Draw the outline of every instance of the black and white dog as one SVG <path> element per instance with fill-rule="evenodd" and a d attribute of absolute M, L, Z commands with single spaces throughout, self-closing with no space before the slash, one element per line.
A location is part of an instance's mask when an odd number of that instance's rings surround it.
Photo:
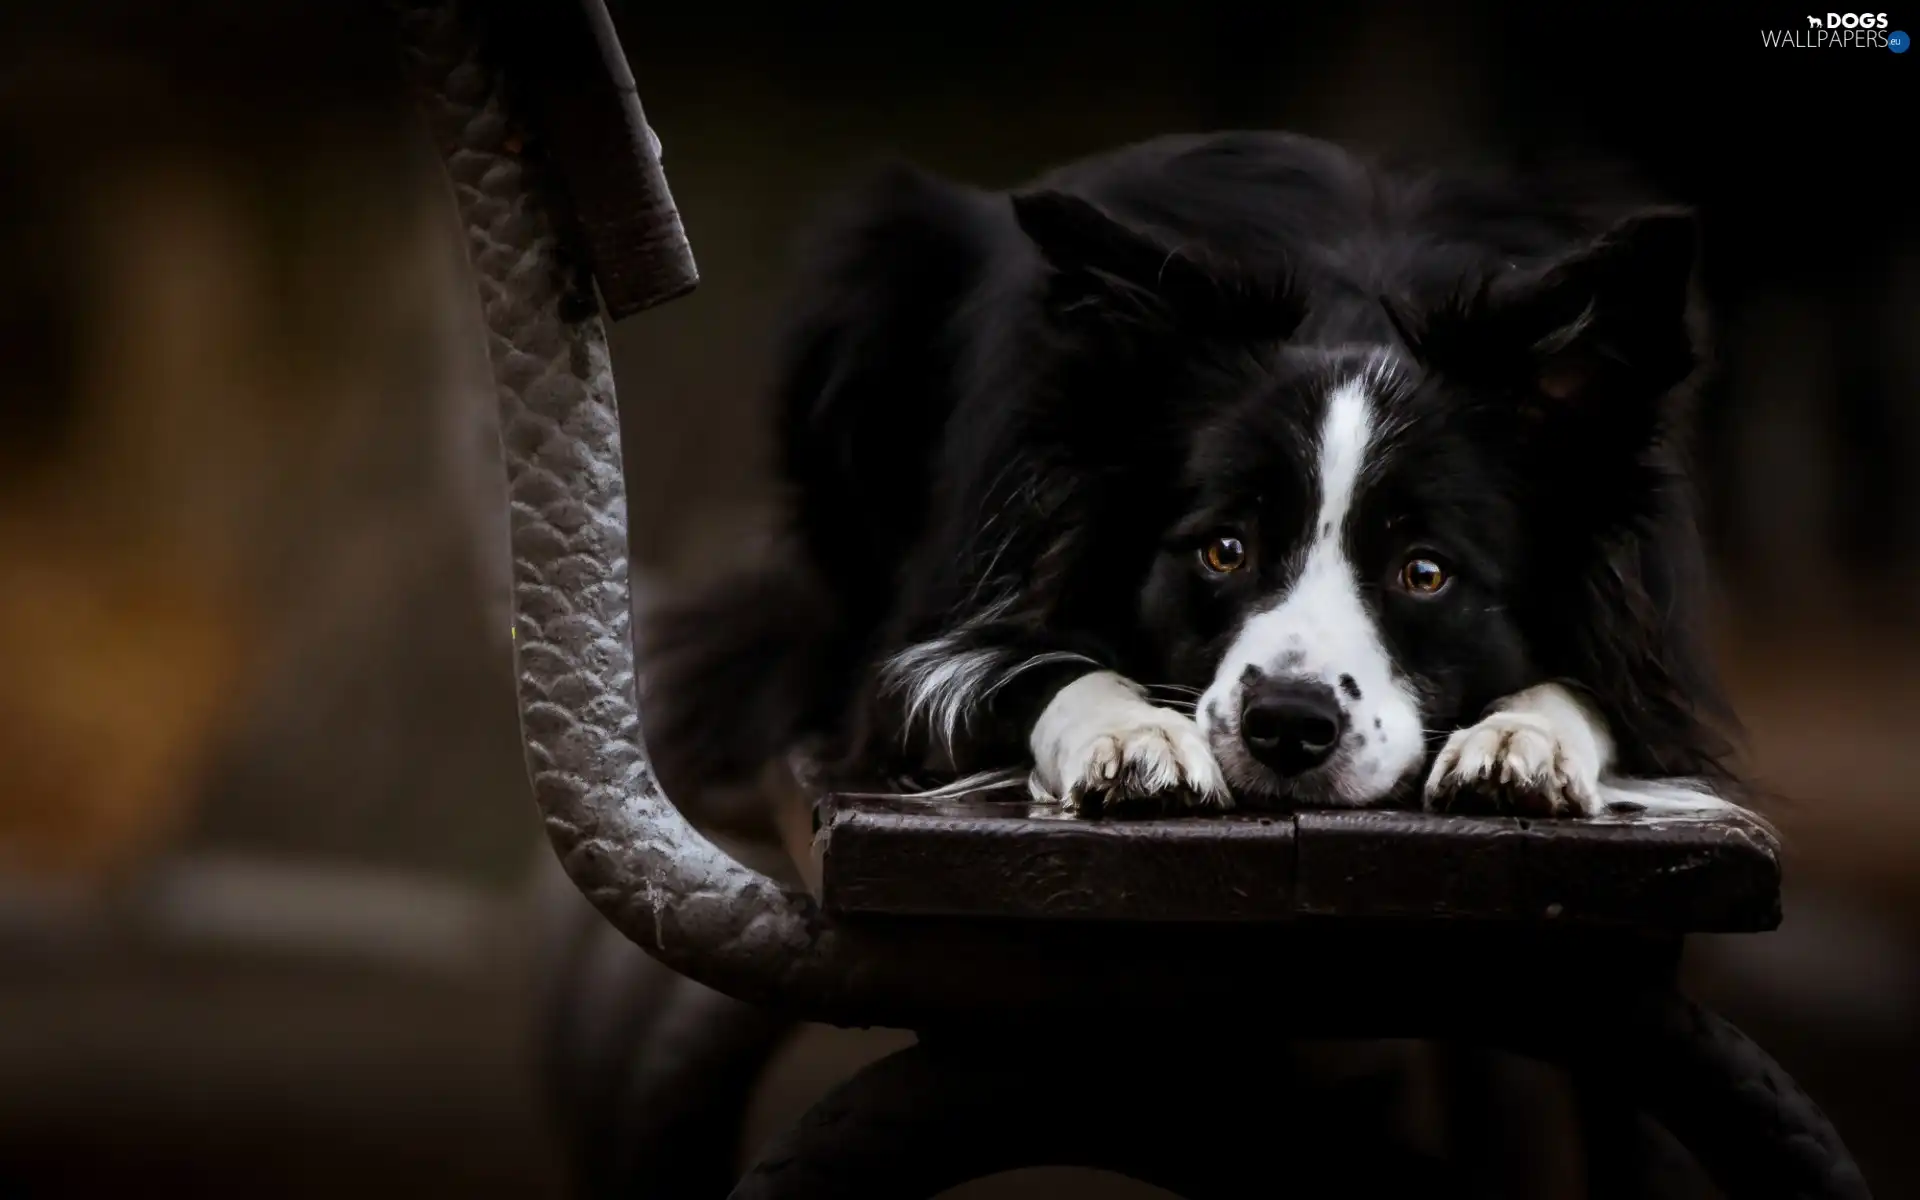
<path fill-rule="evenodd" d="M 1177 805 L 1481 805 L 1541 815 L 1713 811 L 1732 793 L 1722 706 L 1694 625 L 1701 561 L 1676 435 L 1700 356 L 1693 298 L 1694 218 L 1670 207 L 1588 209 L 1515 181 L 1392 170 L 1303 136 L 1237 133 L 1156 140 L 1069 166 L 1014 194 L 976 191 L 898 168 L 859 193 L 825 232 L 802 289 L 778 384 L 780 448 L 793 507 L 786 541 L 746 572 L 646 622 L 647 738 L 670 783 L 698 785 L 746 774 L 793 743 L 814 739 L 863 776 L 1029 771 L 1034 792 L 1080 807 L 1151 800 Z"/>

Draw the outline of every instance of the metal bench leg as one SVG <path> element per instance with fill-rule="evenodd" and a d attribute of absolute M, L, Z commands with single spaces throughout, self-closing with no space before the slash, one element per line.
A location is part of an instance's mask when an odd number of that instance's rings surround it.
<path fill-rule="evenodd" d="M 745 1113 L 767 1064 L 794 1026 L 787 1018 L 744 1004 L 675 974 L 627 944 L 632 977 L 611 996 L 580 996 L 563 1014 L 588 1006 L 622 1005 L 625 1010 L 601 1033 L 552 1066 L 567 1069 L 559 1109 L 574 1166 L 573 1193 L 587 1200 L 602 1197 L 682 1197 L 686 1200 L 719 1200 L 735 1182 Z"/>
<path fill-rule="evenodd" d="M 918 1044 L 871 1065 L 830 1094 L 770 1146 L 732 1193 L 733 1200 L 918 1200 L 985 1176 L 1032 1166 L 1076 1166 L 1111 1171 L 1176 1192 L 1189 1200 L 1238 1200 L 1274 1189 L 1295 1196 L 1379 1194 L 1443 1198 L 1462 1194 L 1445 1177 L 1442 1165 L 1381 1135 L 1378 1122 L 1320 1110 L 1288 1085 L 1286 1067 L 1259 1054 L 1155 1055 L 1128 1038 L 1096 1046 L 1079 1045 L 1066 1050 L 1023 1043 L 996 1048 L 977 1042 L 934 1048 Z"/>
<path fill-rule="evenodd" d="M 1631 1100 L 1673 1134 L 1731 1200 L 1868 1200 L 1869 1188 L 1834 1127 L 1808 1095 L 1765 1051 L 1725 1020 L 1675 993 L 1644 998 L 1635 1010 L 1613 1014 L 1611 1025 L 1577 1030 L 1577 1040 L 1549 1049 L 1515 1047 L 1567 1065 L 1584 1086 Z"/>
<path fill-rule="evenodd" d="M 912 1047 L 868 1068 L 832 1093 L 770 1147 L 732 1193 L 735 1200 L 928 1198 L 967 1181 L 1027 1166 L 1070 1165 L 1112 1170 L 1198 1200 L 1247 1195 L 1255 1185 L 1296 1195 L 1339 1194 L 1457 1195 L 1463 1190 L 1452 1169 L 1370 1132 L 1367 1122 L 1324 1110 L 1311 1095 L 1290 1087 L 1280 1059 L 1243 1046 L 1154 1053 L 1131 1038 L 1059 1048 L 1021 1041 L 1000 1045 L 979 1040 Z M 1603 1026 L 1580 1023 L 1572 1041 L 1491 1037 L 1519 1051 L 1566 1065 L 1583 1085 L 1638 1106 L 1669 1130 L 1731 1200 L 1868 1200 L 1866 1182 L 1823 1113 L 1771 1058 L 1730 1024 L 1675 994 L 1644 999 Z"/>
<path fill-rule="evenodd" d="M 1694 1159 L 1664 1129 L 1615 1090 L 1595 1085 L 1590 1078 L 1573 1081 L 1587 1200 L 1700 1200 L 1717 1194 Z"/>
<path fill-rule="evenodd" d="M 741 1003 L 671 971 L 606 923 L 554 864 L 542 875 L 540 1057 L 555 1128 L 569 1154 L 572 1195 L 588 1200 L 600 1197 L 672 1197 L 687 1200 L 720 1200 L 736 1183 L 745 1117 L 759 1080 L 796 1023 L 784 1015 Z"/>

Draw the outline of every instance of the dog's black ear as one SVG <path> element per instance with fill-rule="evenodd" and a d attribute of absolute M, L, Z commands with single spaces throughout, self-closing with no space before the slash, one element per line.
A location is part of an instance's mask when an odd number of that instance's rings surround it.
<path fill-rule="evenodd" d="M 1119 320 L 1161 325 L 1169 329 L 1219 336 L 1284 338 L 1298 326 L 1303 312 L 1285 278 L 1261 278 L 1213 261 L 1192 247 L 1171 246 L 1144 232 L 1126 226 L 1083 198 L 1051 190 L 1015 194 L 1010 198 L 1016 220 L 1050 268 L 1045 297 L 1050 314 L 1066 322 Z"/>
<path fill-rule="evenodd" d="M 1696 222 L 1689 210 L 1655 207 L 1633 213 L 1584 246 L 1544 265 L 1512 270 L 1487 280 L 1475 295 L 1435 315 L 1409 336 L 1416 352 L 1432 366 L 1472 382 L 1499 384 L 1517 389 L 1530 412 L 1549 416 L 1556 412 L 1602 414 L 1607 407 L 1638 406 L 1663 397 L 1690 374 L 1696 364 L 1691 285 L 1696 249 Z"/>

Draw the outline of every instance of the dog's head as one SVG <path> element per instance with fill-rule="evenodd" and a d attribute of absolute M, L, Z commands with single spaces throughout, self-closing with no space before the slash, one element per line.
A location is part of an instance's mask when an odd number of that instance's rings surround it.
<path fill-rule="evenodd" d="M 1151 432 L 1177 480 L 1143 538 L 1158 539 L 1142 579 L 1137 612 L 1159 680 L 1198 691 L 1195 716 L 1233 787 L 1246 798 L 1363 805 L 1406 793 L 1445 734 L 1476 719 L 1493 700 L 1566 670 L 1570 644 L 1613 631 L 1568 628 L 1591 618 L 1590 581 L 1606 568 L 1611 538 L 1646 517 L 1665 478 L 1657 460 L 1669 396 L 1695 366 L 1688 314 L 1694 223 L 1685 212 L 1650 209 L 1551 258 L 1479 268 L 1439 300 L 1370 295 L 1304 278 L 1252 280 L 1201 255 L 1162 247 L 1082 201 L 1052 193 L 1015 198 L 1020 221 L 1051 266 L 1051 320 L 1069 333 L 1063 353 L 1084 360 L 1069 389 L 1105 375 L 1107 388 L 1160 391 L 1159 401 L 1137 406 L 1167 422 Z"/>

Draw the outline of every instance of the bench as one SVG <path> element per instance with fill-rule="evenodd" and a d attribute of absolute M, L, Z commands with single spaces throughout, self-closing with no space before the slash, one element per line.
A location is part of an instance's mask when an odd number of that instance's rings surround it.
<path fill-rule="evenodd" d="M 615 28 L 602 0 L 480 5 L 457 0 L 393 0 L 399 34 L 452 182 L 492 343 L 509 486 L 519 698 L 533 792 L 564 871 L 607 921 L 667 968 L 745 1006 L 806 1020 L 915 1030 L 919 1042 L 854 1076 L 766 1150 L 731 1192 L 739 1199 L 927 1197 L 967 1180 L 1030 1164 L 1074 1164 L 1114 1169 L 1194 1197 L 1266 1195 L 1277 1170 L 1290 1182 L 1341 1180 L 1345 1194 L 1449 1194 L 1445 1164 L 1419 1160 L 1273 1086 L 1282 1048 L 1300 1038 L 1431 1038 L 1512 1050 L 1566 1066 L 1589 1095 L 1655 1116 L 1733 1197 L 1866 1197 L 1867 1187 L 1836 1132 L 1799 1087 L 1750 1040 L 1676 991 L 1675 968 L 1687 933 L 1768 930 L 1780 920 L 1778 848 L 1763 825 L 1749 819 L 1554 821 L 1344 812 L 1130 822 L 1059 820 L 1003 798 L 937 804 L 864 794 L 821 795 L 816 808 L 819 894 L 745 867 L 692 827 L 657 786 L 637 733 L 620 432 L 605 324 L 688 292 L 698 279 Z"/>

